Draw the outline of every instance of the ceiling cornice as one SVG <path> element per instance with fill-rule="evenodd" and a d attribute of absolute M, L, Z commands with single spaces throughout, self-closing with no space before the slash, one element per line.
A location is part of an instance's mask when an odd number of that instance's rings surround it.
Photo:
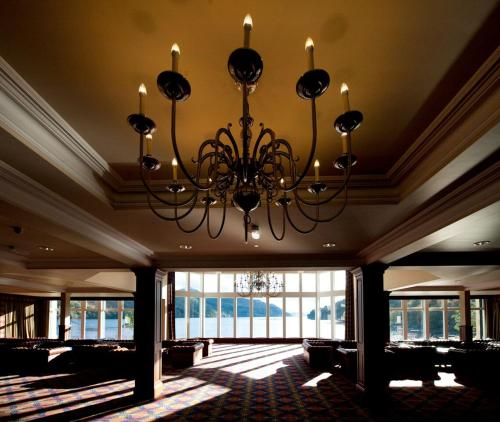
<path fill-rule="evenodd" d="M 1 57 L 0 56 L 0 102 L 2 106 L 0 110 L 0 125 L 13 136 L 48 162 L 102 201 L 109 204 L 108 193 L 95 179 L 95 173 L 108 185 L 117 191 L 124 181 L 99 154 Z"/>
<path fill-rule="evenodd" d="M 359 252 L 359 256 L 369 263 L 381 260 L 385 262 L 391 262 L 413 253 L 421 249 L 413 243 L 434 233 L 441 229 L 462 219 L 500 200 L 500 162 L 494 157 L 478 169 L 475 169 L 476 174 L 468 174 L 457 180 L 451 187 L 428 200 L 418 211 Z"/>
<path fill-rule="evenodd" d="M 176 270 L 190 269 L 209 270 L 233 270 L 265 268 L 269 270 L 275 269 L 276 270 L 284 269 L 288 270 L 313 268 L 316 270 L 325 269 L 344 269 L 347 267 L 356 267 L 363 263 L 361 259 L 351 255 L 331 255 L 305 254 L 303 255 L 277 255 L 253 256 L 250 258 L 247 256 L 231 256 L 231 260 L 224 256 L 192 256 L 188 255 L 182 256 L 177 255 L 167 256 L 158 256 L 155 260 L 154 265 L 169 271 Z"/>
<path fill-rule="evenodd" d="M 499 95 L 498 83 L 500 76 L 500 46 L 486 60 L 446 106 L 397 161 L 386 175 L 393 185 L 398 185 L 402 199 L 414 191 L 453 159 L 463 152 L 500 121 L 500 111 L 498 107 Z M 467 124 L 467 130 L 462 129 Z"/>
<path fill-rule="evenodd" d="M 0 199 L 14 206 L 34 214 L 60 227 L 64 227 L 69 233 L 70 239 L 64 239 L 87 249 L 95 251 L 111 259 L 127 265 L 148 265 L 153 252 L 139 243 L 106 224 L 89 213 L 25 175 L 0 160 Z"/>
<path fill-rule="evenodd" d="M 498 107 L 498 89 L 500 48 L 497 48 L 485 61 L 452 100 L 422 133 L 411 146 L 385 175 L 354 175 L 350 181 L 352 204 L 395 204 L 418 188 L 451 160 L 470 146 L 500 120 L 500 111 Z M 139 180 L 125 181 L 5 60 L 0 57 L 0 101 L 3 107 L 0 111 L 0 125 L 25 145 L 99 199 L 116 209 L 147 208 L 143 185 Z M 157 180 L 152 184 L 163 190 L 167 180 Z M 337 178 L 329 177 L 327 181 L 336 184 Z M 465 123 L 469 129 L 465 134 L 461 132 Z M 101 179 L 96 181 L 95 174 Z M 304 184 L 310 183 L 308 178 Z"/>

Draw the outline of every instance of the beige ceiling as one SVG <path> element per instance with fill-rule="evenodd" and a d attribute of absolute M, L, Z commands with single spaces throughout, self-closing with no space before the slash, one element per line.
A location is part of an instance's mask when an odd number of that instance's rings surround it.
<path fill-rule="evenodd" d="M 93 0 L 67 2 L 62 1 L 11 1 L 0 4 L 0 54 L 110 163 L 114 163 L 123 175 L 130 175 L 130 167 L 138 156 L 137 138 L 126 124 L 126 116 L 137 110 L 137 86 L 144 81 L 149 88 L 146 109 L 159 125 L 154 149 L 165 162 L 172 158 L 168 134 L 169 104 L 158 92 L 155 82 L 158 72 L 170 68 L 170 45 L 176 41 L 181 47 L 180 71 L 190 80 L 193 92 L 189 101 L 179 106 L 178 135 L 182 151 L 188 159 L 196 153 L 198 144 L 228 122 L 237 123 L 241 110 L 240 97 L 227 72 L 227 58 L 230 52 L 242 44 L 242 18 L 250 12 L 255 23 L 250 44 L 264 57 L 264 73 L 257 91 L 251 98 L 251 110 L 256 122 L 262 121 L 294 144 L 296 155 L 306 157 L 310 140 L 309 105 L 295 95 L 297 77 L 306 70 L 305 39 L 310 35 L 316 42 L 316 66 L 326 69 L 332 77 L 331 89 L 319 101 L 319 157 L 323 163 L 322 172 L 332 172 L 331 163 L 340 153 L 340 142 L 332 127 L 335 117 L 343 111 L 339 89 L 341 82 L 346 81 L 351 87 L 351 105 L 365 113 L 365 123 L 354 137 L 354 149 L 359 158 L 359 174 L 385 173 L 414 139 L 425 120 L 459 88 L 458 81 L 446 83 L 446 91 L 439 83 L 496 4 L 495 0 L 471 1 L 414 1 L 351 2 L 331 1 L 153 1 Z M 432 104 L 425 104 L 436 88 L 444 95 L 433 97 Z"/>
<path fill-rule="evenodd" d="M 144 81 L 149 89 L 145 110 L 159 125 L 154 148 L 163 162 L 172 159 L 169 135 L 169 105 L 156 88 L 156 74 L 170 67 L 170 45 L 176 41 L 181 47 L 180 71 L 192 82 L 192 98 L 178 107 L 178 136 L 181 149 L 187 159 L 196 154 L 199 143 L 229 122 L 236 124 L 241 111 L 240 96 L 227 73 L 227 56 L 242 43 L 242 18 L 251 12 L 254 22 L 251 43 L 264 59 L 264 74 L 257 90 L 250 98 L 252 115 L 292 142 L 296 155 L 307 156 L 310 139 L 309 105 L 294 94 L 297 77 L 306 70 L 305 39 L 309 35 L 315 40 L 316 65 L 327 70 L 332 78 L 330 89 L 319 101 L 319 153 L 322 174 L 334 174 L 330 164 L 340 152 L 340 142 L 331 125 L 342 109 L 339 85 L 345 80 L 351 88 L 351 105 L 364 112 L 365 122 L 354 136 L 354 152 L 359 158 L 354 185 L 369 192 L 358 201 L 352 200 L 343 216 L 304 237 L 288 227 L 284 242 L 276 242 L 271 235 L 264 206 L 251 215 L 262 231 L 261 241 L 244 244 L 241 213 L 230 207 L 224 233 L 218 241 L 208 240 L 205 228 L 192 235 L 182 234 L 173 223 L 161 222 L 144 207 L 117 209 L 100 199 L 12 134 L 0 129 L 0 160 L 94 216 L 108 226 L 154 252 L 154 257 L 167 264 L 179 258 L 189 268 L 190 260 L 216 258 L 223 268 L 247 260 L 252 265 L 282 257 L 306 265 L 309 257 L 331 258 L 330 265 L 359 261 L 362 250 L 433 203 L 436 196 L 498 149 L 498 128 L 477 135 L 463 155 L 446 150 L 447 161 L 426 176 L 407 189 L 396 190 L 388 171 L 484 61 L 474 59 L 467 47 L 496 5 L 496 1 L 443 1 L 283 1 L 176 0 L 166 1 L 8 1 L 0 3 L 0 55 L 125 179 L 136 179 L 137 137 L 126 124 L 126 115 L 137 111 L 137 86 Z M 116 267 L 124 266 L 85 239 L 35 211 L 0 201 L 0 257 L 41 263 L 52 260 L 60 262 L 95 261 L 105 256 Z M 498 250 L 500 231 L 497 202 L 491 214 L 474 214 L 451 232 L 449 223 L 443 223 L 444 234 L 419 248 L 428 251 L 469 251 L 474 240 L 493 240 L 488 250 Z M 3 270 L 0 264 L 0 276 L 26 278 L 70 288 L 80 283 L 86 286 L 133 290 L 131 275 L 65 270 Z M 214 232 L 221 215 L 221 208 L 212 210 Z M 23 224 L 23 235 L 13 235 L 12 224 Z M 37 245 L 50 245 L 56 250 L 48 256 Z M 192 244 L 191 251 L 180 251 L 179 244 Z M 324 242 L 337 243 L 333 250 L 321 247 Z M 279 222 L 281 217 L 274 208 L 272 220 Z M 493 40 L 485 39 L 473 46 L 491 44 Z M 186 226 L 195 225 L 195 217 L 185 221 Z M 95 175 L 96 183 L 106 184 Z"/>

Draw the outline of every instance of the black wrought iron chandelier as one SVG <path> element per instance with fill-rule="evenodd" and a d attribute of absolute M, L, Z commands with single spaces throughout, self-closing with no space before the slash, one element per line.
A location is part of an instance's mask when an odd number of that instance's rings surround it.
<path fill-rule="evenodd" d="M 316 99 L 326 91 L 330 82 L 329 74 L 324 70 L 314 68 L 314 45 L 311 39 L 307 39 L 305 48 L 308 55 L 309 69 L 299 79 L 296 85 L 296 91 L 299 97 L 311 102 L 312 138 L 309 155 L 301 172 L 296 168 L 299 158 L 294 155 L 291 144 L 287 140 L 277 137 L 274 131 L 261 123 L 259 132 L 252 146 L 252 129 L 254 121 L 250 114 L 248 97 L 256 89 L 263 70 L 263 62 L 259 54 L 249 47 L 252 24 L 251 16 L 247 15 L 244 21 L 244 46 L 233 51 L 228 59 L 228 69 L 242 95 L 242 117 L 238 120 L 241 127 L 241 148 L 231 130 L 231 124 L 217 130 L 213 139 L 207 139 L 200 145 L 197 157 L 192 159 L 195 169 L 191 174 L 180 156 L 176 134 L 176 117 L 177 103 L 188 99 L 191 92 L 190 84 L 178 70 L 180 51 L 176 43 L 172 47 L 172 70 L 158 74 L 157 84 L 161 93 L 171 101 L 171 139 L 175 157 L 172 161 L 173 174 L 172 181 L 167 187 L 165 195 L 153 190 L 151 186 L 151 174 L 160 168 L 161 162 L 152 155 L 152 135 L 156 128 L 155 122 L 144 114 L 144 98 L 147 91 L 142 83 L 139 89 L 139 113 L 128 116 L 128 122 L 140 136 L 139 161 L 141 178 L 147 192 L 148 205 L 155 215 L 166 221 L 174 221 L 185 234 L 195 232 L 206 222 L 208 234 L 212 239 L 219 237 L 223 231 L 227 208 L 231 203 L 243 213 L 245 242 L 252 224 L 251 213 L 264 203 L 266 207 L 270 231 L 276 240 L 284 239 L 287 220 L 293 229 L 304 234 L 312 232 L 319 223 L 330 222 L 340 215 L 347 205 L 348 187 L 352 167 L 356 164 L 356 159 L 351 150 L 351 133 L 359 127 L 363 119 L 361 112 L 350 109 L 347 84 L 342 84 L 341 93 L 344 105 L 344 113 L 337 117 L 333 125 L 342 138 L 342 153 L 332 165 L 344 174 L 342 183 L 334 190 L 319 179 L 319 160 L 314 162 L 315 178 L 304 193 L 303 181 L 315 159 L 317 139 Z M 192 227 L 185 227 L 180 223 L 201 203 L 205 209 L 200 221 Z M 222 217 L 215 232 L 211 227 L 210 210 L 218 201 L 222 207 Z M 301 215 L 310 223 L 309 227 L 301 227 L 292 220 L 289 209 L 293 201 Z M 339 197 L 343 198 L 339 207 L 331 216 L 320 216 L 320 208 Z M 270 210 L 275 206 L 280 207 L 282 214 L 280 231 L 274 228 Z M 178 165 L 187 183 L 182 185 L 177 178 Z"/>
<path fill-rule="evenodd" d="M 266 296 L 273 297 L 277 296 L 284 291 L 284 283 L 282 278 L 281 280 L 273 273 L 266 273 L 262 271 L 258 271 L 254 272 L 250 272 L 239 275 L 235 282 L 235 290 L 238 295 L 244 297 L 264 297 Z"/>

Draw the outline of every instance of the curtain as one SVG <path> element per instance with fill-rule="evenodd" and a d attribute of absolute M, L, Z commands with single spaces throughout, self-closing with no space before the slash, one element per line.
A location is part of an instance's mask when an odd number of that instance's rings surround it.
<path fill-rule="evenodd" d="M 487 320 L 488 333 L 488 337 L 496 340 L 500 340 L 500 297 L 496 297 L 488 298 L 486 301 L 486 309 L 488 321 Z"/>
<path fill-rule="evenodd" d="M 346 287 L 345 294 L 346 292 L 345 321 L 345 340 L 355 340 L 355 327 L 354 304 L 354 277 L 350 271 L 346 271 Z"/>
<path fill-rule="evenodd" d="M 24 338 L 32 338 L 37 335 L 35 321 L 36 321 L 35 304 L 39 299 L 31 297 L 27 297 L 3 294 L 0 297 L 0 309 L 2 309 L 4 313 L 3 317 L 4 321 L 4 331 L 5 337 Z"/>
<path fill-rule="evenodd" d="M 167 319 L 168 323 L 167 330 L 167 339 L 171 340 L 175 339 L 175 278 L 175 272 L 168 272 L 167 281 Z"/>

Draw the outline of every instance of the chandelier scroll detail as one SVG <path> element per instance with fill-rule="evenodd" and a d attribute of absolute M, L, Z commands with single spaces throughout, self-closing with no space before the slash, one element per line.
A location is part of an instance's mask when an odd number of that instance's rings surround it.
<path fill-rule="evenodd" d="M 236 139 L 230 123 L 216 131 L 214 137 L 201 142 L 196 158 L 191 159 L 195 170 L 190 172 L 181 156 L 178 146 L 176 124 L 177 104 L 186 101 L 191 93 L 191 85 L 179 71 L 180 48 L 175 43 L 172 48 L 172 70 L 162 71 L 157 78 L 157 84 L 160 91 L 171 103 L 171 141 L 175 157 L 172 161 L 172 179 L 162 194 L 151 186 L 151 175 L 161 167 L 160 160 L 152 155 L 152 135 L 156 129 L 156 123 L 144 113 L 144 104 L 147 91 L 142 83 L 139 92 L 139 113 L 128 115 L 128 122 L 139 135 L 139 163 L 141 179 L 146 189 L 148 206 L 154 214 L 162 220 L 175 222 L 179 229 L 186 233 L 193 233 L 202 227 L 205 222 L 209 238 L 216 239 L 222 234 L 228 206 L 232 205 L 243 213 L 243 221 L 245 241 L 252 226 L 252 212 L 265 203 L 270 231 L 277 241 L 284 239 L 287 224 L 299 233 L 306 234 L 312 232 L 321 223 L 331 222 L 344 212 L 348 199 L 348 186 L 352 169 L 357 160 L 352 152 L 351 135 L 363 121 L 362 113 L 350 108 L 348 86 L 342 83 L 341 93 L 345 110 L 333 123 L 342 140 L 342 153 L 332 165 L 343 174 L 342 184 L 335 188 L 327 185 L 319 178 L 319 161 L 315 159 L 317 144 L 317 122 L 316 99 L 325 93 L 331 81 L 328 72 L 314 67 L 314 44 L 310 38 L 305 42 L 309 68 L 297 81 L 296 92 L 299 97 L 310 102 L 311 124 L 311 141 L 309 154 L 302 169 L 298 169 L 299 159 L 294 153 L 291 145 L 287 140 L 277 137 L 274 131 L 261 123 L 255 139 L 252 130 L 255 122 L 250 113 L 249 97 L 256 89 L 263 70 L 262 57 L 250 47 L 251 19 L 248 14 L 244 21 L 244 46 L 233 51 L 228 59 L 228 71 L 242 95 L 242 115 L 238 122 L 241 128 L 240 143 Z M 183 220 L 189 216 L 200 202 L 204 208 L 200 219 L 193 227 L 185 227 Z M 290 207 L 294 204 L 309 227 L 303 227 L 291 218 Z M 218 202 L 222 208 L 222 214 L 214 229 L 210 211 Z M 323 215 L 322 208 L 337 199 L 341 199 L 339 206 L 331 215 Z M 271 216 L 273 207 L 281 208 L 280 227 L 275 227 Z M 304 180 L 314 162 L 314 181 L 304 190 Z M 187 184 L 182 184 L 178 179 L 178 166 Z"/>
<path fill-rule="evenodd" d="M 284 291 L 284 283 L 282 278 L 280 279 L 273 273 L 268 273 L 261 271 L 257 271 L 255 272 L 250 272 L 239 275 L 235 282 L 235 290 L 238 295 L 244 297 L 275 297 Z"/>

